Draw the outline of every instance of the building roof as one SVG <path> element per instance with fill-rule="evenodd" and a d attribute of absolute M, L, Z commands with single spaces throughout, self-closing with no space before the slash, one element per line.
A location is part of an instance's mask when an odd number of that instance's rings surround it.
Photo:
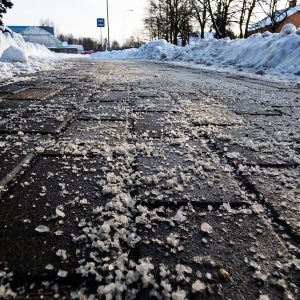
<path fill-rule="evenodd" d="M 22 31 L 22 35 L 25 41 L 27 42 L 36 43 L 44 45 L 49 48 L 54 48 L 62 44 L 62 42 L 53 35 L 44 29 L 40 27 L 29 27 Z"/>
<path fill-rule="evenodd" d="M 300 12 L 300 5 L 296 5 L 296 6 L 290 8 L 279 10 L 275 12 L 276 20 L 277 24 L 281 22 L 288 17 L 293 15 L 298 12 Z M 264 28 L 270 25 L 272 25 L 272 21 L 270 17 L 269 16 L 265 18 L 257 23 L 254 24 L 249 27 L 249 31 L 253 31 Z"/>
<path fill-rule="evenodd" d="M 51 34 L 54 35 L 54 27 L 48 26 L 6 26 L 14 32 L 17 33 L 21 34 L 25 29 L 32 27 L 37 27 L 45 30 Z"/>

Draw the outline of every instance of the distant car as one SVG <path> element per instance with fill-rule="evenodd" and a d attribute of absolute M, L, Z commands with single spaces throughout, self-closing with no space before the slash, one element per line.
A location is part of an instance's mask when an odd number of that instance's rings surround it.
<path fill-rule="evenodd" d="M 83 51 L 82 54 L 89 55 L 94 53 L 94 51 L 92 50 L 88 51 Z"/>

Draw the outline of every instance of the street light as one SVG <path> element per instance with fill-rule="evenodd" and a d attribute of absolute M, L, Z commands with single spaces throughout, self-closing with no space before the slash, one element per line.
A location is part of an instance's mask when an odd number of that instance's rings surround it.
<path fill-rule="evenodd" d="M 132 9 L 126 9 L 128 10 L 124 10 L 123 13 L 123 35 L 122 37 L 123 47 L 125 43 L 125 23 L 126 13 L 135 11 Z"/>
<path fill-rule="evenodd" d="M 108 0 L 106 0 L 107 12 L 107 19 L 108 33 L 108 50 L 110 50 L 110 35 L 109 20 L 109 11 Z"/>

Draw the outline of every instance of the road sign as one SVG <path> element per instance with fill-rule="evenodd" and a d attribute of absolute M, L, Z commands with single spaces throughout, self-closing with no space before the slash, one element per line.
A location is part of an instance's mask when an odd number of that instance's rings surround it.
<path fill-rule="evenodd" d="M 98 18 L 97 21 L 97 27 L 105 27 L 105 19 L 103 18 Z"/>

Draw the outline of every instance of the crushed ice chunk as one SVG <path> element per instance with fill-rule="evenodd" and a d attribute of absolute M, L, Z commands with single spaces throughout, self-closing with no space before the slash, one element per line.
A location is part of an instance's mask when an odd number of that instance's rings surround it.
<path fill-rule="evenodd" d="M 63 270 L 59 270 L 57 275 L 62 278 L 63 278 L 67 277 L 68 273 L 68 272 Z"/>
<path fill-rule="evenodd" d="M 141 259 L 143 260 L 139 260 L 139 264 L 135 266 L 137 271 L 141 276 L 142 281 L 144 285 L 145 286 L 146 286 L 153 280 L 153 276 L 151 273 L 152 270 L 154 270 L 154 266 L 150 261 L 149 259 Z"/>
<path fill-rule="evenodd" d="M 192 286 L 192 292 L 195 293 L 200 292 L 206 289 L 206 287 L 205 283 L 204 283 L 199 280 L 198 280 L 194 282 Z"/>
<path fill-rule="evenodd" d="M 56 210 L 56 215 L 62 218 L 66 217 L 65 216 L 65 214 L 62 210 L 62 207 L 57 207 Z"/>
<path fill-rule="evenodd" d="M 45 266 L 45 269 L 48 270 L 53 270 L 54 268 L 55 267 L 51 264 L 49 264 Z"/>
<path fill-rule="evenodd" d="M 63 231 L 61 230 L 57 230 L 59 231 L 55 231 L 54 233 L 56 236 L 60 236 L 63 235 Z"/>
<path fill-rule="evenodd" d="M 178 289 L 177 291 L 172 293 L 172 299 L 175 300 L 185 300 L 186 298 L 186 292 L 183 290 Z"/>
<path fill-rule="evenodd" d="M 57 256 L 63 258 L 61 259 L 66 260 L 68 256 L 67 257 L 67 253 L 66 250 L 62 249 L 58 249 L 60 250 L 57 250 L 56 254 Z"/>
<path fill-rule="evenodd" d="M 44 225 L 39 225 L 39 226 L 35 228 L 35 232 L 36 231 L 40 233 L 43 233 L 50 232 L 50 231 L 49 227 L 48 227 Z"/>
<path fill-rule="evenodd" d="M 36 152 L 39 154 L 44 153 L 45 152 L 45 148 L 41 146 L 39 146 L 35 148 Z"/>
<path fill-rule="evenodd" d="M 201 224 L 201 231 L 205 233 L 210 235 L 211 234 L 213 233 L 213 229 L 212 226 L 211 226 L 207 223 L 205 222 Z"/>
<path fill-rule="evenodd" d="M 182 210 L 183 209 L 179 209 L 176 214 L 172 219 L 175 221 L 179 222 L 180 223 L 185 221 L 186 219 L 186 218 Z"/>
<path fill-rule="evenodd" d="M 252 204 L 252 207 L 251 205 L 253 212 L 257 213 L 257 214 L 265 212 L 264 211 L 264 207 L 262 205 L 258 204 Z"/>
<path fill-rule="evenodd" d="M 178 246 L 179 242 L 178 236 L 174 235 L 176 234 L 171 233 L 167 238 L 167 240 L 168 244 L 169 244 L 174 247 Z"/>
<path fill-rule="evenodd" d="M 269 296 L 265 294 L 259 296 L 258 300 L 270 300 Z"/>

